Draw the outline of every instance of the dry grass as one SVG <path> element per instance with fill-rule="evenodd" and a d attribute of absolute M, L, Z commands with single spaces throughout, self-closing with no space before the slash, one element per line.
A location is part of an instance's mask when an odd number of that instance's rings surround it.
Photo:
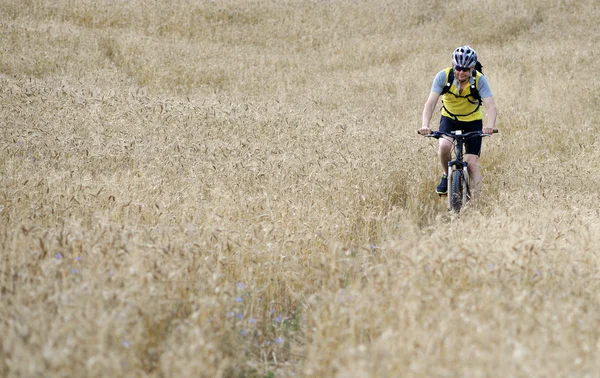
<path fill-rule="evenodd" d="M 364 3 L 347 0 L 161 1 L 0 1 L 0 296 L 0 375 L 8 377 L 136 376 L 197 377 L 594 376 L 600 368 L 599 182 L 600 178 L 599 102 L 598 7 L 593 0 L 466 1 L 459 4 L 378 0 Z M 484 198 L 457 219 L 432 192 L 439 174 L 434 143 L 415 134 L 434 73 L 447 65 L 452 48 L 468 42 L 479 52 L 498 104 L 500 135 L 485 139 L 483 157 L 485 176 Z M 456 11 L 470 9 L 460 23 Z"/>

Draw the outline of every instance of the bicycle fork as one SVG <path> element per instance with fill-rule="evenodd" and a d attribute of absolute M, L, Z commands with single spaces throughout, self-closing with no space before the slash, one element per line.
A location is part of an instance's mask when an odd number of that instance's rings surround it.
<path fill-rule="evenodd" d="M 448 209 L 452 209 L 452 195 L 451 191 L 452 185 L 453 172 L 457 170 L 462 170 L 463 173 L 462 204 L 465 204 L 470 198 L 469 187 L 469 183 L 468 162 L 464 161 L 460 162 L 457 160 L 452 161 L 448 162 L 448 168 L 447 179 L 448 184 L 447 188 L 449 195 L 447 195 L 447 202 Z"/>

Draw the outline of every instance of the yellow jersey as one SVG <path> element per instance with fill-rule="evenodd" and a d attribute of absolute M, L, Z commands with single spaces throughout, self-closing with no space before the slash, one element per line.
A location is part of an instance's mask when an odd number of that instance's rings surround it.
<path fill-rule="evenodd" d="M 469 80 L 470 85 L 466 85 L 461 92 L 456 85 L 458 83 L 455 79 L 449 89 L 442 97 L 443 106 L 442 107 L 442 115 L 460 121 L 467 122 L 479 120 L 482 120 L 483 114 L 481 107 L 481 100 L 473 96 L 471 92 L 471 86 L 473 85 L 478 88 L 480 77 L 483 75 L 474 69 L 474 77 L 472 76 Z M 449 72 L 454 68 L 450 67 L 445 70 L 447 83 Z"/>

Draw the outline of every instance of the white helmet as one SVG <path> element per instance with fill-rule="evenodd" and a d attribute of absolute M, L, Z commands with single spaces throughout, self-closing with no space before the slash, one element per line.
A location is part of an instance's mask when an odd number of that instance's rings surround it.
<path fill-rule="evenodd" d="M 467 45 L 456 48 L 452 55 L 452 61 L 453 65 L 461 67 L 475 67 L 477 60 L 477 56 L 476 52 L 470 46 Z"/>

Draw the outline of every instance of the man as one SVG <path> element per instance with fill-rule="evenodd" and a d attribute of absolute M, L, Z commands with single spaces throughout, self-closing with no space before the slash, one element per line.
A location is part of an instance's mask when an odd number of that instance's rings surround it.
<path fill-rule="evenodd" d="M 452 55 L 452 67 L 440 71 L 434 79 L 431 91 L 424 107 L 422 118 L 422 126 L 418 133 L 424 135 L 431 134 L 430 121 L 434 109 L 440 96 L 442 96 L 442 107 L 439 131 L 448 132 L 456 130 L 463 130 L 463 132 L 482 131 L 486 134 L 492 134 L 495 126 L 497 111 L 487 79 L 474 68 L 477 63 L 477 53 L 467 45 L 456 48 Z M 466 153 L 465 158 L 468 163 L 468 168 L 474 195 L 480 191 L 482 178 L 479 158 L 481 150 L 482 138 L 471 138 L 466 143 Z M 442 178 L 435 191 L 441 196 L 447 194 L 447 178 L 446 174 L 451 156 L 452 142 L 443 138 L 439 138 L 439 155 L 443 173 Z M 483 124 L 483 113 L 481 107 L 482 102 L 486 109 L 487 121 L 485 128 Z M 454 77 L 451 84 L 448 79 Z"/>

